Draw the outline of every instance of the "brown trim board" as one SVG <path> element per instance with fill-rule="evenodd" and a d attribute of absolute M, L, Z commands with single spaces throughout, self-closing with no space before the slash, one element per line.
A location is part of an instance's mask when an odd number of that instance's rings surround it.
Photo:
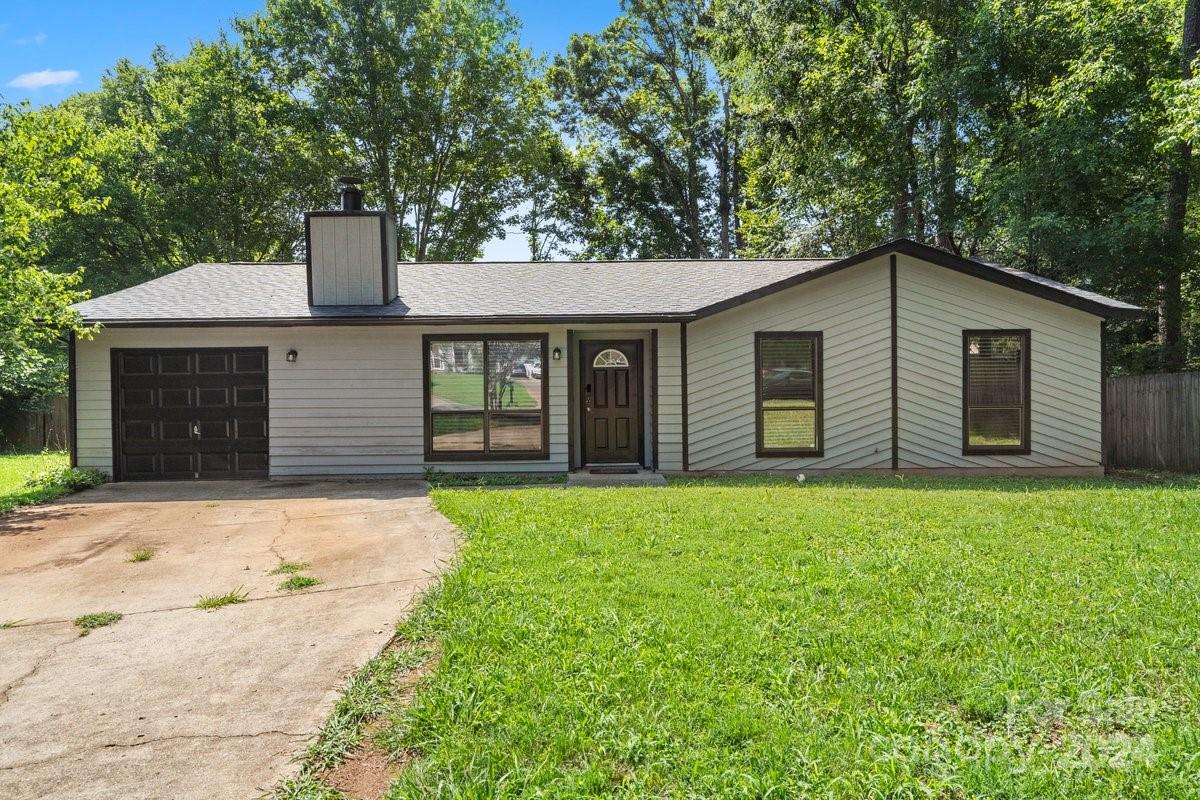
<path fill-rule="evenodd" d="M 1108 452 L 1109 434 L 1107 421 L 1108 401 L 1108 393 L 1107 384 L 1110 366 L 1108 352 L 1108 340 L 1109 336 L 1107 321 L 1101 321 L 1100 330 L 1100 349 L 1101 411 L 1101 467 L 1106 475 L 1109 470 L 1109 459 Z"/>
<path fill-rule="evenodd" d="M 69 462 L 71 467 L 78 467 L 77 419 L 77 361 L 76 346 L 77 338 L 75 332 L 71 331 L 68 335 L 68 418 Z"/>
<path fill-rule="evenodd" d="M 680 322 L 680 354 L 681 392 L 681 467 L 684 472 L 689 471 L 689 440 L 688 419 L 689 415 L 688 404 L 689 385 L 688 380 L 688 363 L 687 322 Z"/>
<path fill-rule="evenodd" d="M 651 468 L 656 471 L 659 469 L 659 406 L 658 397 L 659 393 L 658 382 L 658 328 L 651 328 L 650 333 L 648 367 L 649 376 L 647 382 L 651 407 L 650 421 L 651 429 Z"/>
<path fill-rule="evenodd" d="M 690 314 L 646 315 L 575 315 L 553 316 L 531 315 L 477 316 L 419 316 L 396 314 L 392 315 L 320 316 L 281 318 L 208 318 L 174 319 L 152 318 L 111 320 L 88 318 L 82 320 L 87 324 L 102 324 L 107 328 L 249 327 L 367 326 L 376 325 L 545 325 L 552 324 L 663 323 L 680 322 L 690 318 Z"/>
<path fill-rule="evenodd" d="M 899 470 L 899 427 L 898 404 L 898 290 L 897 257 L 893 252 L 889 260 L 890 300 L 890 369 L 891 391 L 891 470 Z"/>

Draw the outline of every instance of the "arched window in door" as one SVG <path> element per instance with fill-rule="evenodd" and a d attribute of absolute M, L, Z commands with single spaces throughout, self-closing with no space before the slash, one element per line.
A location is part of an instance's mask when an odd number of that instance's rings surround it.
<path fill-rule="evenodd" d="M 617 349 L 610 348 L 601 351 L 595 357 L 593 363 L 593 368 L 629 368 L 629 363 L 627 357 Z"/>

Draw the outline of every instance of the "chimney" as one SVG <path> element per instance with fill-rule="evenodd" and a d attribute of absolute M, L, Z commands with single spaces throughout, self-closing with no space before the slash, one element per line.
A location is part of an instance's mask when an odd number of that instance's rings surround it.
<path fill-rule="evenodd" d="M 395 227 L 391 216 L 383 211 L 364 210 L 361 179 L 347 176 L 337 178 L 340 209 L 305 213 L 306 262 L 309 306 L 386 305 L 397 297 L 397 263 Z"/>

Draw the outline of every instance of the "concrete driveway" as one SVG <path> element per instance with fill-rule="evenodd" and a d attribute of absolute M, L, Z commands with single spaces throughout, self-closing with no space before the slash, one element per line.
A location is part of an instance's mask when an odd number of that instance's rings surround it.
<path fill-rule="evenodd" d="M 18 622 L 0 630 L 0 798 L 254 798 L 271 789 L 322 724 L 345 678 L 386 644 L 398 620 L 454 553 L 454 528 L 432 507 L 418 482 L 296 482 L 128 483 L 103 486 L 58 503 L 0 515 L 0 624 Z M 283 577 L 269 574 L 282 560 L 309 562 L 305 573 L 321 579 L 321 585 L 291 595 L 276 588 Z M 72 619 L 99 611 L 121 611 L 125 618 L 82 638 Z M 200 595 L 223 594 L 241 586 L 251 600 L 208 612 L 193 608 Z M 152 560 L 132 564 L 129 553 L 140 546 L 155 549 Z"/>

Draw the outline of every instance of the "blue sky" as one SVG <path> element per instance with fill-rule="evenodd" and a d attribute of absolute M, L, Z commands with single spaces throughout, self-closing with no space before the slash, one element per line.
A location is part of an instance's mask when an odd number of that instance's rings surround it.
<path fill-rule="evenodd" d="M 228 29 L 232 18 L 249 14 L 263 7 L 263 0 L 58 0 L 40 3 L 0 2 L 0 98 L 7 102 L 28 101 L 35 105 L 57 102 L 75 92 L 97 88 L 103 73 L 123 56 L 144 64 L 155 44 L 163 44 L 173 53 L 182 54 L 194 39 L 210 39 L 223 29 Z M 523 22 L 522 40 L 538 55 L 561 52 L 572 32 L 599 31 L 618 14 L 618 0 L 595 0 L 552 2 L 545 0 L 509 0 L 509 7 Z M 529 253 L 520 237 L 489 243 L 485 257 L 490 259 L 527 258 Z"/>

